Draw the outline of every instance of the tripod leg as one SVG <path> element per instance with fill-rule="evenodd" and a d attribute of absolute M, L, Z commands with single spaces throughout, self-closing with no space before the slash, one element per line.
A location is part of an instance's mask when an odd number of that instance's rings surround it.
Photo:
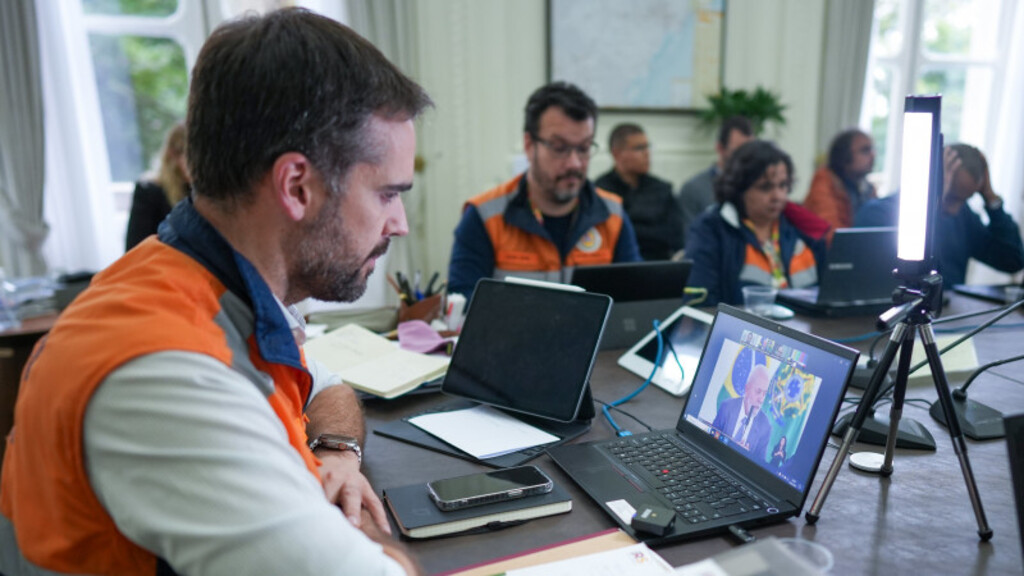
<path fill-rule="evenodd" d="M 866 418 L 870 413 L 882 382 L 890 367 L 897 351 L 900 347 L 907 329 L 907 323 L 901 322 L 894 329 L 881 358 L 865 390 L 853 419 L 843 438 L 841 445 L 812 504 L 811 508 L 804 514 L 808 523 L 815 524 L 820 516 L 820 512 L 842 465 Z"/>
<path fill-rule="evenodd" d="M 891 476 L 893 469 L 893 461 L 898 432 L 899 423 L 901 419 L 914 344 L 914 330 L 908 329 L 902 344 L 897 370 L 892 403 L 890 410 L 890 426 L 885 449 L 884 461 L 879 471 L 880 475 L 886 477 Z"/>
<path fill-rule="evenodd" d="M 945 416 L 955 452 L 959 460 L 970 500 L 978 522 L 978 534 L 983 542 L 992 539 L 993 533 L 987 522 L 973 474 L 967 454 L 967 446 L 962 434 L 953 406 L 952 396 L 935 341 L 931 324 L 924 324 L 919 327 L 928 361 L 941 405 Z"/>

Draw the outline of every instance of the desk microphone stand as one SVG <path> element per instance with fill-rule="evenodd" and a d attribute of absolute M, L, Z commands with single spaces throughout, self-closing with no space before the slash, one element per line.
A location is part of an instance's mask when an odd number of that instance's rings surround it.
<path fill-rule="evenodd" d="M 951 438 L 965 481 L 969 497 L 978 522 L 978 533 L 982 541 L 989 541 L 994 534 L 987 522 L 967 454 L 967 447 L 954 411 L 951 393 L 938 351 L 931 323 L 931 311 L 941 307 L 942 278 L 937 274 L 931 274 L 915 282 L 908 282 L 912 287 L 901 286 L 894 296 L 895 306 L 879 317 L 878 326 L 880 330 L 894 329 L 890 339 L 866 389 L 837 454 L 811 507 L 804 516 L 809 524 L 815 524 L 820 516 L 821 510 L 840 469 L 872 408 L 884 377 L 888 372 L 897 351 L 900 352 L 890 413 L 890 426 L 883 463 L 879 471 L 882 476 L 889 477 L 893 471 L 893 461 L 899 421 L 901 417 L 913 349 L 915 327 L 920 333 L 938 396 L 938 400 L 946 417 Z"/>

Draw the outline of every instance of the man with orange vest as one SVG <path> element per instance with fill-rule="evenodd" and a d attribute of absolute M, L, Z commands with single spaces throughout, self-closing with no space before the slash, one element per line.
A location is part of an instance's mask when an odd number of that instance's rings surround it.
<path fill-rule="evenodd" d="M 302 354 L 303 322 L 292 304 L 307 297 L 345 302 L 361 296 L 376 259 L 386 251 L 391 237 L 409 232 L 400 193 L 412 186 L 415 149 L 414 119 L 431 100 L 368 42 L 335 21 L 297 8 L 232 21 L 215 30 L 200 52 L 192 76 L 187 124 L 189 166 L 194 177 L 192 196 L 179 203 L 154 235 L 96 276 L 35 349 L 24 371 L 0 481 L 0 573 L 10 576 L 46 574 L 416 574 L 417 566 L 391 537 L 383 507 L 360 469 L 363 420 L 353 391 Z"/>
<path fill-rule="evenodd" d="M 449 268 L 449 291 L 470 295 L 481 278 L 514 276 L 556 282 L 568 282 L 574 267 L 619 262 L 637 261 L 641 259 L 633 227 L 617 195 L 596 188 L 587 178 L 587 166 L 595 147 L 596 104 L 575 85 L 555 81 L 536 90 L 527 102 L 524 135 L 524 150 L 531 163 L 526 173 L 468 200 L 456 231 Z"/>

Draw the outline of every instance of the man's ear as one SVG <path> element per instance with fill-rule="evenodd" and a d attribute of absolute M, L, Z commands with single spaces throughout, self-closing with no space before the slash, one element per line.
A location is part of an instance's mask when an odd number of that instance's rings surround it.
<path fill-rule="evenodd" d="M 274 198 L 291 220 L 300 221 L 307 215 L 317 201 L 314 185 L 319 183 L 322 190 L 321 177 L 307 157 L 297 152 L 288 152 L 280 156 L 275 160 L 271 172 L 271 182 Z"/>

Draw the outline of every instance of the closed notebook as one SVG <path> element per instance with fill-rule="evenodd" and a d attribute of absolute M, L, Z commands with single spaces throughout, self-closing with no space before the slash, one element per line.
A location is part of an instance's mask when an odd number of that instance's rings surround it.
<path fill-rule="evenodd" d="M 340 375 L 345 383 L 359 390 L 384 398 L 393 398 L 410 391 L 425 382 L 435 379 L 447 370 L 449 357 L 428 355 L 401 349 L 396 343 L 355 324 L 350 324 L 308 341 L 304 346 L 305 355 L 318 361 L 331 371 Z"/>
<path fill-rule="evenodd" d="M 441 511 L 430 498 L 426 484 L 422 483 L 387 489 L 383 492 L 385 502 L 403 535 L 412 539 L 428 538 L 479 530 L 483 531 L 502 528 L 536 518 L 569 512 L 572 507 L 572 500 L 566 491 L 556 484 L 549 493 L 451 511 Z"/>

